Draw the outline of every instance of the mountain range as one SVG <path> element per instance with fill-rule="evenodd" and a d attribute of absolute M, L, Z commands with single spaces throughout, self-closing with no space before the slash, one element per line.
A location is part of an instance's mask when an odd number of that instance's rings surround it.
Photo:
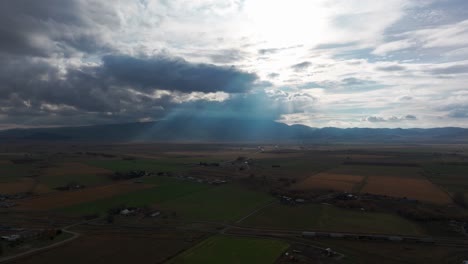
<path fill-rule="evenodd" d="M 266 120 L 255 120 L 216 118 L 177 117 L 169 120 L 119 124 L 45 128 L 12 129 L 0 131 L 0 142 L 56 141 L 105 142 L 184 141 L 223 142 L 280 142 L 313 143 L 395 143 L 468 143 L 468 129 L 453 127 L 423 129 L 419 128 L 408 129 L 372 128 L 336 128 L 332 127 L 320 128 L 314 128 L 302 125 L 287 125 L 282 123 Z"/>

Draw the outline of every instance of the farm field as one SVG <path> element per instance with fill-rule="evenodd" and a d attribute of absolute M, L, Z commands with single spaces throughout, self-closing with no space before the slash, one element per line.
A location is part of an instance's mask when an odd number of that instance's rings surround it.
<path fill-rule="evenodd" d="M 402 178 L 383 176 L 370 176 L 361 192 L 398 197 L 406 197 L 412 199 L 439 204 L 448 204 L 452 202 L 451 198 L 442 190 L 438 187 L 427 180 L 423 179 Z"/>
<path fill-rule="evenodd" d="M 89 166 L 86 164 L 74 162 L 69 162 L 67 163 L 60 163 L 54 166 L 48 167 L 41 173 L 40 177 L 40 181 L 45 184 L 51 188 L 55 188 L 67 185 L 67 184 L 74 183 L 83 185 L 88 186 L 92 186 L 112 183 L 109 175 L 113 172 L 106 169 L 95 167 Z"/>
<path fill-rule="evenodd" d="M 387 243 L 381 242 L 359 241 L 330 240 L 320 240 L 318 245 L 330 247 L 346 255 L 343 263 L 356 264 L 371 263 L 394 264 L 406 263 L 417 264 L 421 263 L 434 264 L 459 264 L 468 258 L 468 252 L 465 248 L 459 247 L 454 247 L 427 245 L 399 243 Z"/>
<path fill-rule="evenodd" d="M 3 183 L 14 182 L 24 177 L 31 176 L 34 172 L 34 167 L 30 164 L 15 164 L 11 162 L 8 160 L 2 160 L 2 163 L 0 163 L 0 184 Z"/>
<path fill-rule="evenodd" d="M 338 174 L 330 173 L 326 172 L 322 172 L 308 177 L 302 181 L 291 186 L 292 189 L 304 190 L 317 189 L 330 190 L 334 190 L 346 192 L 350 192 L 360 183 L 364 180 L 363 176 L 356 175 Z"/>
<path fill-rule="evenodd" d="M 192 246 L 197 239 L 202 237 L 202 234 L 196 233 L 188 233 L 160 231 L 154 234 L 143 233 L 135 231 L 132 233 L 124 232 L 123 233 L 102 231 L 86 233 L 77 239 L 63 246 L 28 257 L 22 258 L 8 263 L 25 264 L 34 263 L 34 264 L 89 263 L 160 263 L 171 257 L 181 251 Z M 195 240 L 191 243 L 189 240 Z"/>
<path fill-rule="evenodd" d="M 277 258 L 290 246 L 286 243 L 281 241 L 269 239 L 249 238 L 243 238 L 217 235 L 209 238 L 200 243 L 167 262 L 169 264 L 178 264 L 185 263 L 202 264 L 221 263 L 230 264 L 245 263 L 268 264 L 274 263 Z"/>
<path fill-rule="evenodd" d="M 139 170 L 143 170 L 151 172 L 172 172 L 186 169 L 203 160 L 199 158 L 158 158 L 154 159 L 147 159 L 125 160 L 120 159 L 120 160 L 113 159 L 109 160 L 102 159 L 100 160 L 95 160 L 87 161 L 89 165 L 102 168 L 113 171 L 122 171 Z"/>
<path fill-rule="evenodd" d="M 33 179 L 29 178 L 18 178 L 20 179 L 16 179 L 16 181 L 12 182 L 5 182 L 0 184 L 0 193 L 7 194 L 11 194 L 27 192 L 34 190 L 35 183 Z"/>
<path fill-rule="evenodd" d="M 445 163 L 431 163 L 424 167 L 427 177 L 433 182 L 443 187 L 449 191 L 453 193 L 460 192 L 468 194 L 468 164 L 462 164 L 453 163 L 455 164 Z"/>
<path fill-rule="evenodd" d="M 247 190 L 241 186 L 232 184 L 212 188 L 175 199 L 169 200 L 165 202 L 155 204 L 160 208 L 177 212 L 180 217 L 186 220 L 196 220 L 215 221 L 228 222 L 237 220 L 259 207 L 273 200 L 271 196 L 263 193 Z"/>
<path fill-rule="evenodd" d="M 384 166 L 362 165 L 340 165 L 339 167 L 335 168 L 327 172 L 341 174 L 346 174 L 362 176 L 386 176 L 406 178 L 423 178 L 422 173 L 422 169 L 418 167 L 413 167 L 391 166 Z"/>
<path fill-rule="evenodd" d="M 468 153 L 453 154 L 453 150 L 461 151 L 458 146 L 429 146 L 335 145 L 287 146 L 247 144 L 168 144 L 164 143 L 91 145 L 77 145 L 23 146 L 29 150 L 15 149 L 18 154 L 0 153 L 0 187 L 1 235 L 17 232 L 15 228 L 33 229 L 67 228 L 82 234 L 78 239 L 56 248 L 17 260 L 11 263 L 94 263 L 98 262 L 123 263 L 133 262 L 158 263 L 258 263 L 291 263 L 285 254 L 278 258 L 286 250 L 291 253 L 300 242 L 304 251 L 312 245 L 332 248 L 345 255 L 342 260 L 326 257 L 321 248 L 307 256 L 311 260 L 321 256 L 326 264 L 345 263 L 458 263 L 464 253 L 457 247 L 428 245 L 406 242 L 365 241 L 357 240 L 342 241 L 336 238 L 308 240 L 300 237 L 298 232 L 309 231 L 337 232 L 385 235 L 443 238 L 458 243 L 466 238 L 461 229 L 468 220 L 468 210 L 453 198 L 458 193 L 468 194 L 466 173 Z M 130 180 L 109 177 L 118 171 L 124 176 L 134 177 L 133 170 L 153 172 Z M 82 190 L 53 189 L 71 183 L 86 185 Z M 429 258 L 427 252 L 434 252 L 434 259 Z"/>
<path fill-rule="evenodd" d="M 306 205 L 292 206 L 276 204 L 265 208 L 241 222 L 243 226 L 263 228 L 278 228 L 283 229 L 333 231 L 356 233 L 370 233 L 410 235 L 424 235 L 425 231 L 415 223 L 399 216 L 385 213 L 364 212 L 356 210 L 344 209 L 328 205 Z"/>
<path fill-rule="evenodd" d="M 56 209 L 69 206 L 96 200 L 121 194 L 134 191 L 141 190 L 153 187 L 155 185 L 145 184 L 137 184 L 125 182 L 91 188 L 87 188 L 80 190 L 68 192 L 59 192 L 20 201 L 15 209 L 20 210 L 43 211 Z"/>
<path fill-rule="evenodd" d="M 58 211 L 64 213 L 75 215 L 98 214 L 103 214 L 113 207 L 125 205 L 126 206 L 134 206 L 136 207 L 149 206 L 188 195 L 194 193 L 203 191 L 212 187 L 208 185 L 184 181 L 163 177 L 155 177 L 152 179 L 148 179 L 148 181 L 153 183 L 132 184 L 138 186 L 146 186 L 149 188 L 144 188 L 123 194 L 113 196 L 100 199 L 96 199 L 67 207 L 60 208 Z"/>

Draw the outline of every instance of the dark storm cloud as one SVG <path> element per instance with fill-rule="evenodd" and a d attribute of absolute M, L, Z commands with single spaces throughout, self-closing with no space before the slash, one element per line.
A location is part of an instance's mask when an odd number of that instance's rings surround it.
<path fill-rule="evenodd" d="M 307 61 L 302 62 L 297 64 L 292 65 L 291 67 L 296 71 L 302 71 L 306 69 L 312 65 L 312 63 Z"/>
<path fill-rule="evenodd" d="M 206 64 L 194 64 L 179 58 L 164 56 L 142 59 L 125 56 L 105 56 L 102 64 L 97 66 L 83 66 L 75 68 L 69 67 L 65 73 L 60 69 L 49 63 L 47 59 L 39 58 L 32 59 L 24 56 L 12 56 L 0 55 L 0 116 L 7 116 L 8 121 L 26 124 L 41 122 L 45 124 L 65 124 L 81 116 L 81 122 L 75 124 L 107 122 L 126 122 L 148 117 L 155 119 L 164 117 L 168 112 L 180 105 L 174 101 L 174 96 L 166 93 L 155 97 L 151 94 L 157 90 L 167 90 L 177 94 L 188 94 L 192 92 L 214 92 L 221 91 L 229 93 L 240 93 L 248 91 L 256 85 L 270 85 L 266 83 L 253 83 L 258 80 L 256 75 L 244 72 L 232 67 L 222 67 Z M 199 102 L 202 104 L 210 102 Z"/>
<path fill-rule="evenodd" d="M 86 52 L 110 49 L 103 43 L 102 36 L 97 29 L 99 25 L 114 25 L 118 24 L 117 17 L 107 11 L 110 8 L 105 8 L 102 4 L 96 3 L 84 6 L 82 2 L 77 1 L 49 0 L 34 1 L 24 0 L 16 0 L 14 1 L 0 1 L 0 53 L 33 56 L 47 57 L 54 53 L 58 52 L 64 56 L 77 50 Z M 86 8 L 100 14 L 99 16 L 91 16 L 83 14 Z"/>
<path fill-rule="evenodd" d="M 388 66 L 381 66 L 376 68 L 377 70 L 382 71 L 393 72 L 398 71 L 402 71 L 406 69 L 405 67 L 398 65 L 390 65 Z"/>
<path fill-rule="evenodd" d="M 207 64 L 196 64 L 190 63 L 181 58 L 177 58 L 165 56 L 161 56 L 145 59 L 140 59 L 128 56 L 104 56 L 102 69 L 104 75 L 111 77 L 120 83 L 136 87 L 142 89 L 159 89 L 186 92 L 212 92 L 223 91 L 229 93 L 240 93 L 245 92 L 251 89 L 254 83 L 258 78 L 256 74 L 243 72 L 233 67 L 223 67 Z"/>

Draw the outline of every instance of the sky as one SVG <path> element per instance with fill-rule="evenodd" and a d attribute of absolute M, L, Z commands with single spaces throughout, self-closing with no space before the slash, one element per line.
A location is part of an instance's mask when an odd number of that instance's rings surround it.
<path fill-rule="evenodd" d="M 151 121 L 186 116 L 273 120 L 291 125 L 300 124 L 316 127 L 424 128 L 454 126 L 468 128 L 468 1 L 464 0 L 263 0 L 112 0 L 6 0 L 0 2 L 0 128 L 67 126 Z"/>

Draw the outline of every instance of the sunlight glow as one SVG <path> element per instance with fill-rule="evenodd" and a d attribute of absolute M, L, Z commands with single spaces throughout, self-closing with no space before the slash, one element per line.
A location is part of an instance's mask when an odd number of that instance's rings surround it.
<path fill-rule="evenodd" d="M 251 21 L 251 30 L 259 39 L 264 41 L 269 45 L 277 47 L 282 46 L 315 43 L 319 42 L 320 38 L 324 35 L 327 22 L 327 16 L 330 12 L 325 5 L 325 1 L 294 0 L 292 1 L 252 1 L 246 2 L 245 11 L 248 17 Z"/>

